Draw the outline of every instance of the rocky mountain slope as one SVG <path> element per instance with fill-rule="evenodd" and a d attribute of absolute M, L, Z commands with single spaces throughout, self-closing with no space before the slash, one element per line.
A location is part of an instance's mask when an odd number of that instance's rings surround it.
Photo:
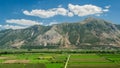
<path fill-rule="evenodd" d="M 120 46 L 120 27 L 119 25 L 115 25 L 107 21 L 100 19 L 98 19 L 90 17 L 80 22 L 72 23 L 68 23 L 56 24 L 51 26 L 47 26 L 37 25 L 29 27 L 30 28 L 15 30 L 10 30 L 12 29 L 0 31 L 0 48 L 36 48 L 34 49 L 39 48 L 72 48 L 89 49 L 110 49 L 119 48 Z"/>

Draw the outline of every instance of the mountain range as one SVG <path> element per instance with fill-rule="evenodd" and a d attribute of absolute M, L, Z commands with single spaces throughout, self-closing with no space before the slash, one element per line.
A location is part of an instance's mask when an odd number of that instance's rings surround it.
<path fill-rule="evenodd" d="M 119 49 L 120 47 L 120 25 L 116 24 L 114 24 L 105 20 L 91 17 L 89 17 L 80 22 L 67 23 L 55 24 L 50 26 L 36 25 L 30 27 L 25 29 L 18 29 L 14 30 L 10 29 L 2 30 L 0 32 L 0 48 L 3 49 L 13 48 L 28 49 L 28 48 L 37 49 L 47 48 L 54 49 L 66 48 L 75 49 L 73 48 L 82 49 L 95 49 L 99 50 L 104 49 Z"/>

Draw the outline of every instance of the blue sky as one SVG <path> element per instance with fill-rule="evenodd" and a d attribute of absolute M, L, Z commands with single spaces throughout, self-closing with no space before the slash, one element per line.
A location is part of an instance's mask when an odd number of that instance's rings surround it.
<path fill-rule="evenodd" d="M 40 24 L 45 25 L 49 25 L 58 23 L 69 22 L 77 22 L 81 21 L 85 18 L 90 16 L 94 16 L 95 17 L 104 19 L 114 23 L 115 24 L 120 24 L 120 5 L 120 0 L 0 0 L 0 28 L 5 29 L 9 29 L 9 28 L 13 29 L 17 29 L 27 27 L 33 25 Z"/>

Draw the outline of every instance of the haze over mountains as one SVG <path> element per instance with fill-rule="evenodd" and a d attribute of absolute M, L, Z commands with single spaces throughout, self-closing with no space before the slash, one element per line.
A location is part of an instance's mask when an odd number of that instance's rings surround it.
<path fill-rule="evenodd" d="M 0 48 L 30 48 L 34 49 L 45 48 L 71 48 L 88 49 L 116 49 L 120 47 L 120 25 L 116 25 L 102 19 L 92 18 L 94 17 L 89 17 L 84 20 L 80 22 L 73 23 L 69 23 L 55 24 L 50 26 L 36 25 L 30 27 L 25 29 L 11 30 L 13 29 L 4 30 L 0 31 Z"/>

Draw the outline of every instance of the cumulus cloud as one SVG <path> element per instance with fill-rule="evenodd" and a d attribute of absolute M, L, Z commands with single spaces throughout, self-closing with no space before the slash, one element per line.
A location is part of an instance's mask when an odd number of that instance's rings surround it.
<path fill-rule="evenodd" d="M 30 27 L 28 26 L 37 25 L 43 24 L 42 23 L 30 20 L 22 19 L 9 19 L 11 20 L 6 20 L 7 25 L 0 25 L 0 30 L 3 29 L 24 29 Z"/>
<path fill-rule="evenodd" d="M 6 20 L 7 23 L 20 25 L 29 26 L 34 25 L 38 25 L 43 24 L 35 21 L 23 19 L 9 19 L 11 20 Z"/>
<path fill-rule="evenodd" d="M 63 8 L 63 7 L 62 5 L 58 5 L 58 7 L 56 8 L 46 9 L 48 10 L 40 9 L 34 9 L 30 11 L 26 10 L 23 11 L 23 12 L 25 15 L 34 16 L 42 18 L 48 18 L 53 17 L 58 15 L 71 17 L 75 16 L 75 15 L 80 17 L 84 16 L 93 15 L 97 16 L 101 16 L 102 13 L 108 12 L 110 7 L 112 6 L 109 5 L 104 7 L 104 8 L 94 5 L 91 4 L 79 5 L 68 4 L 68 8 Z M 7 25 L 0 25 L 0 30 L 1 28 L 4 29 L 23 29 L 33 25 L 38 25 L 42 24 L 40 25 L 44 24 L 42 22 L 32 21 L 34 20 L 19 19 L 8 19 L 10 20 L 6 20 Z M 51 22 L 47 25 L 51 25 L 56 24 L 59 22 Z"/>
<path fill-rule="evenodd" d="M 69 10 L 75 14 L 76 15 L 80 16 L 84 16 L 96 14 L 100 14 L 104 12 L 104 11 L 108 11 L 104 9 L 103 9 L 100 7 L 93 5 L 90 4 L 86 5 L 81 5 L 83 6 L 70 4 L 68 6 Z"/>
<path fill-rule="evenodd" d="M 90 4 L 82 5 L 78 5 L 68 4 L 68 8 L 66 9 L 61 6 L 63 5 L 59 5 L 58 8 L 53 8 L 46 10 L 41 9 L 37 9 L 30 11 L 28 11 L 26 10 L 22 12 L 26 15 L 35 16 L 42 18 L 48 18 L 53 17 L 57 15 L 59 15 L 71 17 L 75 15 L 82 17 L 82 16 L 93 15 L 97 15 L 101 14 L 105 12 L 108 12 L 110 7 L 111 6 L 105 6 L 105 9 L 101 7 L 94 5 Z"/>
<path fill-rule="evenodd" d="M 12 25 L 6 24 L 8 25 L 0 25 L 0 29 L 23 29 L 27 28 L 27 26 L 23 26 L 25 27 L 21 26 Z"/>
<path fill-rule="evenodd" d="M 65 16 L 67 13 L 69 11 L 64 8 L 58 7 L 60 8 L 54 8 L 46 10 L 38 9 L 40 10 L 36 9 L 31 11 L 28 11 L 26 10 L 22 12 L 26 15 L 35 16 L 42 18 L 47 18 L 52 17 L 56 15 L 61 15 Z"/>
<path fill-rule="evenodd" d="M 68 10 L 67 10 L 64 8 L 55 8 L 54 10 L 56 13 L 56 15 L 63 15 L 63 16 L 67 15 Z"/>
<path fill-rule="evenodd" d="M 26 10 L 23 12 L 25 15 L 36 16 L 40 17 L 41 18 L 47 18 L 52 17 L 56 15 L 56 13 L 51 10 L 47 10 L 47 11 L 39 9 L 41 10 L 39 10 L 35 9 L 37 10 L 33 10 L 30 12 Z"/>
<path fill-rule="evenodd" d="M 69 17 L 73 17 L 75 15 L 71 12 L 69 12 L 68 15 Z"/>

